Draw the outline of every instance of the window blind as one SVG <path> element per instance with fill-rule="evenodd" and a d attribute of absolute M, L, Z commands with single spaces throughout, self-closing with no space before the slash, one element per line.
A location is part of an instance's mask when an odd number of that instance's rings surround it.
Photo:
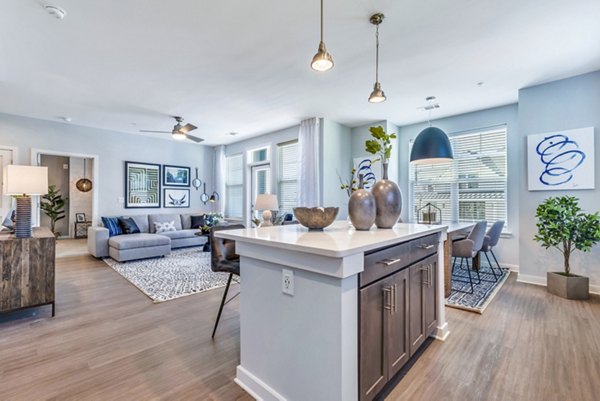
<path fill-rule="evenodd" d="M 468 222 L 486 220 L 491 223 L 497 220 L 507 220 L 507 153 L 506 128 L 501 128 L 474 133 L 452 136 L 450 138 L 455 158 L 452 162 L 433 165 L 410 165 L 410 193 L 413 207 L 411 219 L 418 220 L 418 210 L 429 202 L 442 210 L 442 221 L 447 222 L 453 221 Z"/>
<path fill-rule="evenodd" d="M 226 186 L 225 209 L 225 216 L 231 218 L 243 218 L 243 155 L 241 154 L 226 157 Z"/>
<path fill-rule="evenodd" d="M 278 146 L 279 162 L 278 198 L 280 210 L 291 213 L 297 202 L 297 193 L 298 185 L 297 181 L 298 169 L 298 143 L 296 142 L 281 144 Z"/>

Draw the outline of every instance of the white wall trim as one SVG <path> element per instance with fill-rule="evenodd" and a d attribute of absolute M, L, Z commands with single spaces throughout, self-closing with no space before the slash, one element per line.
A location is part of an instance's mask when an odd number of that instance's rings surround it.
<path fill-rule="evenodd" d="M 39 165 L 38 156 L 42 154 L 49 155 L 82 158 L 93 159 L 93 176 L 92 213 L 92 225 L 98 225 L 99 221 L 98 211 L 99 199 L 99 173 L 100 167 L 99 160 L 99 156 L 95 154 L 89 154 L 54 150 L 34 148 L 31 148 L 31 154 L 30 165 Z M 36 219 L 36 226 L 40 221 L 40 216 L 39 199 L 34 205 L 34 216 Z"/>
<path fill-rule="evenodd" d="M 500 265 L 502 268 L 506 268 L 508 269 L 512 272 L 514 272 L 518 273 L 519 271 L 519 265 L 517 265 L 501 263 Z"/>
<path fill-rule="evenodd" d="M 543 286 L 547 286 L 547 281 L 546 277 L 519 274 L 517 278 L 517 282 L 536 285 Z M 589 289 L 590 294 L 596 294 L 600 295 L 600 285 L 594 285 L 590 284 Z"/>

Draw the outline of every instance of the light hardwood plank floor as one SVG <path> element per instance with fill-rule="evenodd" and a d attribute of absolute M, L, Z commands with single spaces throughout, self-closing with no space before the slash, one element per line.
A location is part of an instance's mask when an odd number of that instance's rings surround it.
<path fill-rule="evenodd" d="M 239 338 L 238 297 L 225 307 L 216 340 L 212 342 L 210 335 L 222 290 L 215 290 L 155 305 L 143 294 L 102 262 L 86 255 L 57 258 L 57 316 L 50 319 L 50 308 L 41 308 L 0 316 L 0 400 L 252 400 L 233 381 L 236 366 L 239 362 Z M 567 301 L 547 294 L 544 288 L 517 283 L 512 276 L 483 315 L 451 309 L 446 309 L 451 332 L 447 342 L 434 341 L 386 399 L 396 400 L 598 400 L 600 392 L 600 302 L 598 296 L 587 302 Z"/>

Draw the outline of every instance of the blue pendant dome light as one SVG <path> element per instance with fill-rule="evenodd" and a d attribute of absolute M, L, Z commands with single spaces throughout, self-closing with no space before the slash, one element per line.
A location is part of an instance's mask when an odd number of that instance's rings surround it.
<path fill-rule="evenodd" d="M 433 164 L 449 162 L 453 159 L 453 151 L 448 136 L 440 129 L 436 127 L 432 127 L 430 122 L 430 126 L 421 131 L 417 136 L 413 144 L 410 156 L 410 164 Z M 432 109 L 439 108 L 439 104 L 435 103 L 435 97 L 431 96 L 425 99 L 430 103 L 423 108 L 431 112 Z"/>

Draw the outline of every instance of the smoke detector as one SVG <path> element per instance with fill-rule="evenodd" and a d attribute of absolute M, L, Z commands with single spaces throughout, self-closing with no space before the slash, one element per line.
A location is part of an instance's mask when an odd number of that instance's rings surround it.
<path fill-rule="evenodd" d="M 44 9 L 51 15 L 58 19 L 62 20 L 66 15 L 66 11 L 63 9 L 59 7 L 54 5 L 46 4 L 45 6 L 44 4 Z"/>

